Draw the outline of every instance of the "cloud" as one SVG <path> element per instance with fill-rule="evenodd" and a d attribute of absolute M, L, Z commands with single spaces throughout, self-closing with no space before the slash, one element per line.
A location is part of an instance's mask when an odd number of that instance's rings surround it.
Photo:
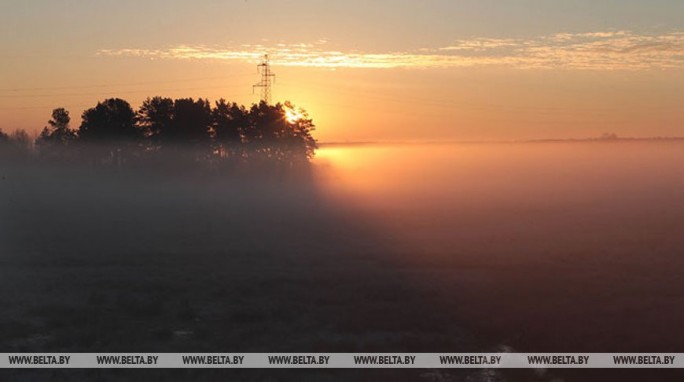
<path fill-rule="evenodd" d="M 613 70 L 684 69 L 684 32 L 678 31 L 660 34 L 638 34 L 627 31 L 598 31 L 585 33 L 564 33 L 525 39 L 476 38 L 457 40 L 447 46 L 422 48 L 415 51 L 397 52 L 379 52 L 341 51 L 326 49 L 328 41 L 323 39 L 310 43 L 255 45 L 245 44 L 232 47 L 218 47 L 182 45 L 163 49 L 103 49 L 96 53 L 101 56 L 126 57 L 138 57 L 152 59 L 211 60 L 257 63 L 265 53 L 269 54 L 274 65 L 305 67 L 334 68 L 448 68 L 494 66 L 502 66 L 526 69 Z"/>

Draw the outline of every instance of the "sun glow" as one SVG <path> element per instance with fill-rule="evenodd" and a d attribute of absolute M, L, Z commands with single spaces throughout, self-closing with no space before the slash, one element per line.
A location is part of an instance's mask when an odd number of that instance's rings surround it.
<path fill-rule="evenodd" d="M 303 118 L 303 114 L 300 112 L 291 108 L 287 108 L 285 111 L 286 115 L 286 118 L 289 123 L 295 123 L 301 119 Z"/>

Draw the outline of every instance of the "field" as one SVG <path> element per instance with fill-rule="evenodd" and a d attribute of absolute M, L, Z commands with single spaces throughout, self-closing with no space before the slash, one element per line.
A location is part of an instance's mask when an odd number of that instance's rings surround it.
<path fill-rule="evenodd" d="M 676 142 L 581 142 L 553 143 L 337 147 L 323 148 L 310 171 L 293 174 L 242 174 L 233 176 L 179 172 L 158 173 L 22 164 L 1 164 L 0 303 L 0 349 L 4 352 L 374 352 L 545 351 L 564 352 L 681 352 L 684 297 L 681 276 L 684 272 L 684 202 L 680 195 L 684 185 L 684 145 Z M 234 377 L 239 380 L 573 380 L 638 379 L 644 375 L 632 372 L 540 372 L 328 371 L 291 372 L 255 371 L 227 372 L 189 371 L 107 372 L 75 370 L 66 372 L 5 372 L 6 377 L 29 380 L 81 378 L 107 380 Z"/>

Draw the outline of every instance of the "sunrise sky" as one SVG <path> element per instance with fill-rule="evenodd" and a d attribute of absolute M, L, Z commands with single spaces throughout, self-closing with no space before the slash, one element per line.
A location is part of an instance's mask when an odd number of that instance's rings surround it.
<path fill-rule="evenodd" d="M 262 53 L 269 53 L 277 80 L 272 92 L 275 101 L 290 100 L 309 111 L 318 127 L 316 137 L 321 141 L 515 140 L 519 139 L 595 137 L 608 132 L 624 136 L 684 136 L 684 3 L 673 0 L 634 1 L 476 0 L 348 0 L 344 1 L 290 0 L 181 1 L 159 0 L 78 1 L 0 0 L 0 128 L 7 132 L 19 128 L 39 132 L 55 107 L 67 107 L 77 127 L 82 110 L 107 97 L 125 98 L 136 108 L 146 96 L 222 98 L 246 104 L 259 101 L 251 86 L 259 81 L 256 66 Z"/>

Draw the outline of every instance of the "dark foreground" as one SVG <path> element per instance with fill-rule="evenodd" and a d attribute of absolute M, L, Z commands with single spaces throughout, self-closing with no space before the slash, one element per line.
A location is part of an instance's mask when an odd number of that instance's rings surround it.
<path fill-rule="evenodd" d="M 508 158 L 473 149 L 459 152 L 460 160 L 426 178 L 407 167 L 393 175 L 389 168 L 385 184 L 348 185 L 343 174 L 275 176 L 162 175 L 26 166 L 4 166 L 0 188 L 2 215 L 0 270 L 0 352 L 492 352 L 507 349 L 524 352 L 681 352 L 684 339 L 683 241 L 684 205 L 677 193 L 684 180 L 674 166 L 682 156 L 676 151 L 642 148 L 590 158 L 595 149 L 566 149 L 562 150 L 508 149 Z M 646 371 L 401 371 L 397 370 L 223 371 L 50 370 L 46 371 L 3 371 L 6 379 L 29 380 L 297 380 L 494 381 L 503 380 L 680 380 L 683 374 Z M 359 179 L 379 165 L 369 157 L 369 165 L 350 169 Z M 616 170 L 635 152 L 648 163 L 633 158 L 626 171 Z"/>
<path fill-rule="evenodd" d="M 434 295 L 405 283 L 394 266 L 376 254 L 386 246 L 351 212 L 322 200 L 308 174 L 255 179 L 244 176 L 229 181 L 217 176 L 154 176 L 144 173 L 126 174 L 105 171 L 49 169 L 22 166 L 6 170 L 2 184 L 3 216 L 1 272 L 3 313 L 0 318 L 0 349 L 6 352 L 357 352 L 473 348 L 477 342 L 451 314 Z M 376 379 L 379 372 L 283 371 L 76 371 L 9 371 L 4 374 L 21 379 L 78 378 L 108 380 L 171 378 L 198 380 L 232 376 L 240 380 L 321 380 Z M 422 371 L 381 373 L 397 380 L 421 379 Z"/>

